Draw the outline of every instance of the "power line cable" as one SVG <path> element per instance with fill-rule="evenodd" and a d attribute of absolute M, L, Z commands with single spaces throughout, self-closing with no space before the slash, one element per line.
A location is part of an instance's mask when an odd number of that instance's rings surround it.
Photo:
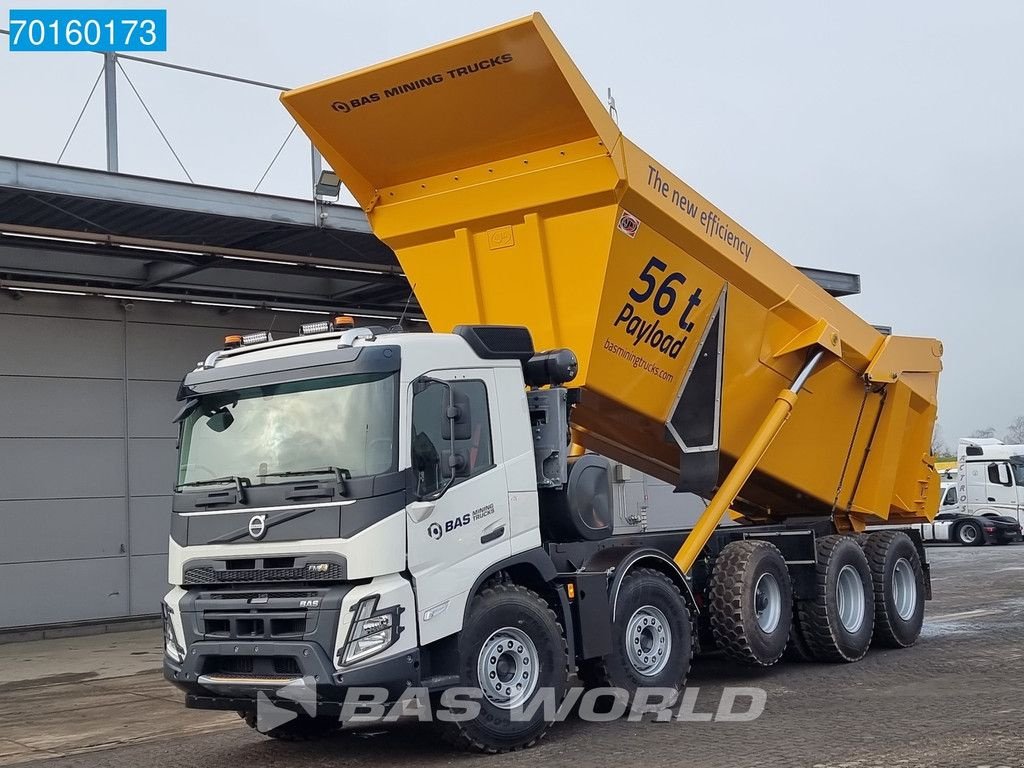
<path fill-rule="evenodd" d="M 252 192 L 257 192 L 259 188 L 274 165 L 299 124 L 295 123 L 292 126 L 286 137 L 275 154 L 272 160 L 254 188 Z"/>
<path fill-rule="evenodd" d="M 117 65 L 142 106 L 173 156 L 189 181 L 194 184 L 194 181 L 155 118 L 129 76 L 117 58 L 114 59 Z"/>
<path fill-rule="evenodd" d="M 99 72 L 86 99 L 70 133 L 57 159 L 57 164 L 61 163 L 63 157 L 70 144 L 71 141 L 82 119 L 103 74 L 103 67 L 101 67 Z"/>

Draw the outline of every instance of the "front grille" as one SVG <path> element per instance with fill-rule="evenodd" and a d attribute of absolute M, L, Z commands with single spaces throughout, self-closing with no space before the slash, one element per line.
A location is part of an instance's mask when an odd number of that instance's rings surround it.
<path fill-rule="evenodd" d="M 314 629 L 317 618 L 316 612 L 300 611 L 279 611 L 269 610 L 258 612 L 240 611 L 204 611 L 202 615 L 202 632 L 206 638 L 245 639 L 298 639 Z"/>
<path fill-rule="evenodd" d="M 203 595 L 203 599 L 222 600 L 250 600 L 262 598 L 283 599 L 297 599 L 316 598 L 320 596 L 323 592 L 313 591 L 272 591 L 254 592 L 230 591 L 228 592 L 215 592 Z"/>
<path fill-rule="evenodd" d="M 234 674 L 252 674 L 254 670 L 254 659 L 251 657 L 222 657 L 212 657 L 216 664 L 208 665 L 213 667 L 207 671 L 211 672 Z"/>
<path fill-rule="evenodd" d="M 345 566 L 332 563 L 321 569 L 316 570 L 300 567 L 219 570 L 211 567 L 196 567 L 186 570 L 184 574 L 184 585 L 291 582 L 340 581 L 346 579 Z"/>
<path fill-rule="evenodd" d="M 291 678 L 302 674 L 297 659 L 289 656 L 209 656 L 204 662 L 202 674 L 238 678 L 270 678 L 276 676 Z"/>

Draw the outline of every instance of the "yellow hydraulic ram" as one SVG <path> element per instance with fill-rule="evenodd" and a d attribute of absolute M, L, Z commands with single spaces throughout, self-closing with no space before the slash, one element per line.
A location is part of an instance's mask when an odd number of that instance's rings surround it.
<path fill-rule="evenodd" d="M 701 553 L 714 531 L 733 503 L 759 462 L 790 416 L 800 391 L 824 354 L 824 349 L 813 354 L 790 387 L 780 392 L 766 417 L 741 455 L 728 473 L 694 527 L 687 536 L 675 557 L 675 561 L 683 572 L 687 573 Z"/>
<path fill-rule="evenodd" d="M 796 516 L 832 515 L 841 530 L 858 530 L 870 522 L 928 520 L 937 508 L 939 482 L 929 453 L 942 348 L 936 339 L 884 336 L 623 135 L 543 19 L 535 15 L 283 94 L 284 104 L 362 206 L 376 235 L 394 250 L 434 331 L 448 332 L 457 324 L 526 325 L 539 349 L 569 347 L 579 358 L 578 376 L 568 384 L 581 394 L 570 415 L 574 443 L 683 487 L 703 487 L 713 504 L 679 558 L 685 563 L 727 509 L 748 520 L 772 523 Z M 810 381 L 790 389 L 817 350 L 825 351 Z"/>

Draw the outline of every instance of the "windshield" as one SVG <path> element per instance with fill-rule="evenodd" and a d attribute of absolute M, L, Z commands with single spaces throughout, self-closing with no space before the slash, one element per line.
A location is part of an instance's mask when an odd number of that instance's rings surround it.
<path fill-rule="evenodd" d="M 254 484 L 294 482 L 281 474 L 320 469 L 332 474 L 335 468 L 347 471 L 353 477 L 382 474 L 396 469 L 396 392 L 395 373 L 352 375 L 270 385 L 202 396 L 183 424 L 178 479 L 180 485 L 226 478 L 241 478 Z"/>
<path fill-rule="evenodd" d="M 1024 463 L 1013 461 L 1010 466 L 1011 466 L 1016 485 L 1020 486 L 1024 486 Z"/>

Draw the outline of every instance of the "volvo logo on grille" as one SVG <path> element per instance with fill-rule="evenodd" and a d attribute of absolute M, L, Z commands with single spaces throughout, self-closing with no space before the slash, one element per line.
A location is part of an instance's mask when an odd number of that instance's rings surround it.
<path fill-rule="evenodd" d="M 259 540 L 263 538 L 266 533 L 267 528 L 266 521 L 266 515 L 255 515 L 250 520 L 248 524 L 248 532 L 253 539 Z"/>

